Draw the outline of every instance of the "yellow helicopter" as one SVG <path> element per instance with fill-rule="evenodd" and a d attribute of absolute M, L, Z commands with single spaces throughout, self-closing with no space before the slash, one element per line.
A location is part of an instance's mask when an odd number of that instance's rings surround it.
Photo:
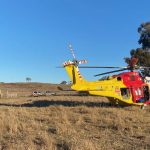
<path fill-rule="evenodd" d="M 133 105 L 144 106 L 150 104 L 149 89 L 148 85 L 144 82 L 143 78 L 140 74 L 140 73 L 134 70 L 140 69 L 144 69 L 146 67 L 141 67 L 136 66 L 137 60 L 136 58 L 132 58 L 130 63 L 129 66 L 125 67 L 107 67 L 83 66 L 79 66 L 79 64 L 83 64 L 88 62 L 85 60 L 78 61 L 75 56 L 73 49 L 71 45 L 69 45 L 69 47 L 72 53 L 73 57 L 73 61 L 64 61 L 63 66 L 66 70 L 72 82 L 72 84 L 71 88 L 74 90 L 81 92 L 86 92 L 91 95 L 103 96 L 107 97 L 110 102 L 114 104 L 125 105 L 125 106 L 129 105 Z M 120 68 L 117 70 L 111 71 L 95 75 L 96 76 L 98 76 L 122 71 L 129 70 L 128 72 L 122 72 L 122 73 L 110 76 L 104 77 L 96 81 L 91 82 L 84 79 L 79 70 L 79 68 Z"/>

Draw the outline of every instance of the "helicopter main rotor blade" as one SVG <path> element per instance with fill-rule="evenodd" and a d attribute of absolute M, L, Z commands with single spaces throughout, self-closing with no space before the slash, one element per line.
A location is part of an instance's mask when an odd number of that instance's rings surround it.
<path fill-rule="evenodd" d="M 105 66 L 79 66 L 79 68 L 118 68 L 127 69 L 127 67 L 117 67 Z"/>
<path fill-rule="evenodd" d="M 148 67 L 140 66 L 139 69 L 150 69 L 150 67 Z"/>
<path fill-rule="evenodd" d="M 107 74 L 111 73 L 118 72 L 126 70 L 128 70 L 128 68 L 123 68 L 125 69 L 121 69 L 112 71 L 99 74 L 93 76 L 96 76 L 94 77 Z"/>

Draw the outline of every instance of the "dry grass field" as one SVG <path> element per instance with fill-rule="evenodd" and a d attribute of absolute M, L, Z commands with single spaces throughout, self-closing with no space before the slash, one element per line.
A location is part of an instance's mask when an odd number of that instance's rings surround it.
<path fill-rule="evenodd" d="M 145 150 L 150 150 L 150 108 L 148 105 L 143 111 L 138 107 L 133 106 L 124 108 L 111 106 L 110 105 L 106 98 L 90 96 L 71 96 L 57 95 L 59 96 L 30 97 L 6 98 L 0 99 L 0 149 L 3 150 L 127 150 Z"/>

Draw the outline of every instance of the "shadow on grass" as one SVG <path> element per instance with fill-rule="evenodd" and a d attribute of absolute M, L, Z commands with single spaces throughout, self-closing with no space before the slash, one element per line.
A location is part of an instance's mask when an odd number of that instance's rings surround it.
<path fill-rule="evenodd" d="M 81 106 L 94 107 L 117 107 L 108 102 L 87 102 L 71 101 L 56 101 L 50 100 L 52 101 L 44 100 L 40 100 L 38 101 L 34 101 L 30 103 L 18 104 L 12 104 L 4 103 L 0 103 L 0 106 L 4 106 L 19 107 L 43 107 L 54 106 L 58 106 L 73 107 Z"/>

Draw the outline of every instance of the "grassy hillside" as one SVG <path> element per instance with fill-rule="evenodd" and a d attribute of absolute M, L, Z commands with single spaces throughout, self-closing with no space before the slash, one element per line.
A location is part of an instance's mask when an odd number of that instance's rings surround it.
<path fill-rule="evenodd" d="M 5 89 L 12 91 L 17 91 L 15 92 L 22 91 L 27 91 L 42 90 L 50 90 L 55 91 L 59 89 L 56 87 L 60 86 L 64 88 L 65 89 L 69 88 L 69 85 L 58 84 L 44 83 L 36 83 L 32 82 L 30 83 L 0 83 L 0 89 L 7 90 Z"/>
<path fill-rule="evenodd" d="M 0 83 L 0 92 L 2 96 L 2 98 L 11 97 L 22 97 L 31 96 L 33 91 L 48 91 L 57 92 L 59 95 L 59 93 L 63 93 L 63 91 L 59 91 L 61 90 L 57 88 L 60 87 L 64 90 L 70 90 L 70 86 L 68 85 L 58 84 L 42 83 Z"/>

